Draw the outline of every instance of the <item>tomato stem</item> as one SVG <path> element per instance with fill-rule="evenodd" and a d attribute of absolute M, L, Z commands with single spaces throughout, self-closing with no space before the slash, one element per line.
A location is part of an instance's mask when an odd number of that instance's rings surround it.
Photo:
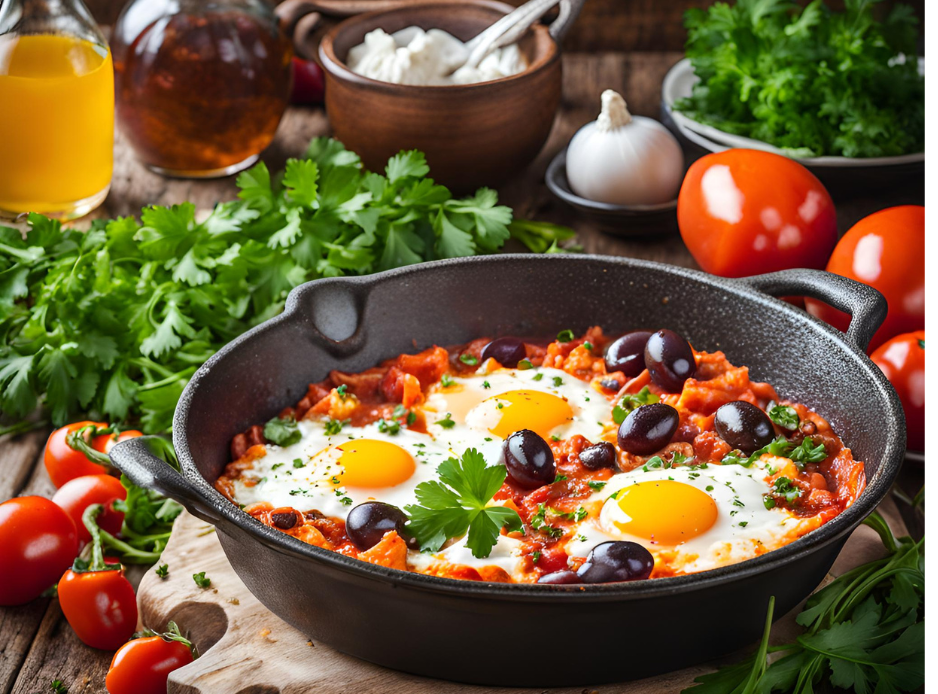
<path fill-rule="evenodd" d="M 92 554 L 90 563 L 86 571 L 102 571 L 109 570 L 104 560 L 102 542 L 102 535 L 103 531 L 98 526 L 96 519 L 104 509 L 103 505 L 99 504 L 94 504 L 87 507 L 82 516 L 82 521 L 92 538 L 91 549 Z"/>
<path fill-rule="evenodd" d="M 91 462 L 113 469 L 113 465 L 107 455 L 96 450 L 92 446 L 90 442 L 92 438 L 96 436 L 114 433 L 114 428 L 110 426 L 101 428 L 94 425 L 88 425 L 69 433 L 66 437 L 66 444 L 72 449 L 85 455 Z"/>

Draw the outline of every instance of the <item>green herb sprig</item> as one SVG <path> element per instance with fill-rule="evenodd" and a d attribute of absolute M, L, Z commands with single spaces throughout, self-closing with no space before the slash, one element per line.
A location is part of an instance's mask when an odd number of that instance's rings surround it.
<path fill-rule="evenodd" d="M 437 552 L 447 540 L 461 537 L 468 532 L 467 545 L 476 558 L 488 557 L 502 529 L 520 532 L 523 522 L 517 512 L 510 508 L 487 505 L 503 484 L 508 472 L 503 465 L 486 466 L 484 457 L 475 449 L 468 449 L 462 454 L 461 459 L 449 458 L 438 467 L 439 481 L 424 482 L 416 486 L 415 492 L 418 504 L 405 506 L 405 510 L 409 518 L 407 530 L 418 542 L 423 551 Z"/>
<path fill-rule="evenodd" d="M 0 414 L 11 420 L 27 418 L 41 402 L 57 426 L 86 413 L 115 422 L 138 421 L 146 433 L 168 432 L 179 396 L 196 369 L 225 344 L 253 326 L 281 312 L 290 289 L 317 278 L 364 274 L 430 260 L 496 252 L 514 235 L 538 253 L 554 249 L 574 232 L 559 226 L 514 220 L 511 209 L 498 204 L 496 192 L 485 187 L 470 197 L 458 199 L 428 177 L 429 169 L 421 152 L 403 152 L 390 159 L 383 174 L 364 170 L 358 157 L 334 140 L 322 138 L 312 141 L 305 158 L 289 160 L 283 173 L 273 176 L 262 163 L 238 176 L 239 199 L 219 204 L 205 220 L 197 220 L 193 203 L 143 209 L 139 219 L 95 220 L 86 233 L 63 228 L 59 222 L 32 213 L 25 239 L 19 230 L 0 226 Z"/>

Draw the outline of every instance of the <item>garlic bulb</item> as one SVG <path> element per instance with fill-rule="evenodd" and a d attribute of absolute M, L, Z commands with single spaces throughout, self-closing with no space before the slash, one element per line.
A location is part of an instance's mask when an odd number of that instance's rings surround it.
<path fill-rule="evenodd" d="M 571 189 L 579 196 L 593 201 L 621 205 L 649 205 L 669 202 L 675 199 L 684 173 L 683 153 L 675 137 L 658 121 L 640 116 L 632 116 L 628 111 L 623 97 L 612 89 L 602 93 L 602 112 L 596 121 L 583 127 L 570 142 L 566 160 L 567 176 Z"/>

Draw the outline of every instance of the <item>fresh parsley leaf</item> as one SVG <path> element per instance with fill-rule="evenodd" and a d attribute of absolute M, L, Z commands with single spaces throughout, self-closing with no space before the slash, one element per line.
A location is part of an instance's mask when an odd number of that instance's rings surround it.
<path fill-rule="evenodd" d="M 814 444 L 812 439 L 805 437 L 800 445 L 794 448 L 786 456 L 798 464 L 801 469 L 805 463 L 816 463 L 823 462 L 828 456 L 826 449 L 823 443 Z"/>
<path fill-rule="evenodd" d="M 463 363 L 470 366 L 477 366 L 480 360 L 476 357 L 465 353 L 460 355 L 459 360 Z"/>
<path fill-rule="evenodd" d="M 452 387 L 456 382 L 448 374 L 444 374 L 440 379 L 440 383 L 441 387 L 446 388 Z"/>
<path fill-rule="evenodd" d="M 169 574 L 169 568 L 167 564 L 163 563 L 158 566 L 155 570 L 155 574 L 160 578 L 163 579 L 167 578 Z"/>
<path fill-rule="evenodd" d="M 51 691 L 55 694 L 67 694 L 68 688 L 61 679 L 56 679 L 51 682 L 50 687 Z"/>
<path fill-rule="evenodd" d="M 517 368 L 520 370 L 528 370 L 534 368 L 534 367 L 531 361 L 527 359 L 523 359 L 519 361 Z"/>
<path fill-rule="evenodd" d="M 596 491 L 600 491 L 606 486 L 607 482 L 590 480 L 587 484 L 592 490 Z"/>
<path fill-rule="evenodd" d="M 467 545 L 476 558 L 488 557 L 503 527 L 509 532 L 522 530 L 522 520 L 514 510 L 504 507 L 487 505 L 504 482 L 507 472 L 503 465 L 487 466 L 482 455 L 476 449 L 467 449 L 459 459 L 449 458 L 438 467 L 439 481 L 424 482 L 416 486 L 415 493 L 418 504 L 405 507 L 409 520 L 407 526 L 408 532 L 417 540 L 424 551 L 436 552 L 449 539 L 460 537 L 468 532 Z"/>
<path fill-rule="evenodd" d="M 339 420 L 330 418 L 324 421 L 324 429 L 327 436 L 334 436 L 340 434 L 344 426 L 350 422 L 350 420 Z M 294 466 L 296 466 L 294 461 Z"/>
<path fill-rule="evenodd" d="M 800 498 L 802 492 L 789 478 L 783 477 L 779 477 L 775 479 L 773 486 L 773 493 L 786 499 L 790 503 Z"/>
<path fill-rule="evenodd" d="M 206 576 L 206 572 L 202 571 L 193 575 L 193 579 L 196 585 L 201 589 L 205 589 L 211 586 L 211 579 Z"/>
<path fill-rule="evenodd" d="M 401 426 L 399 422 L 393 419 L 389 420 L 383 418 L 378 421 L 378 428 L 379 432 L 391 435 L 395 435 L 400 432 Z"/>
<path fill-rule="evenodd" d="M 560 332 L 557 336 L 557 341 L 562 343 L 566 343 L 571 341 L 575 339 L 575 335 L 572 330 L 567 329 Z"/>
<path fill-rule="evenodd" d="M 302 435 L 298 428 L 297 423 L 294 417 L 290 416 L 285 418 L 276 417 L 268 421 L 265 425 L 263 431 L 264 438 L 271 443 L 283 447 L 289 446 L 298 443 L 301 439 Z"/>
<path fill-rule="evenodd" d="M 768 415 L 773 422 L 784 429 L 791 431 L 797 430 L 801 421 L 793 407 L 788 406 L 776 405 L 769 410 Z"/>
<path fill-rule="evenodd" d="M 656 395 L 650 392 L 647 385 L 638 392 L 634 394 L 625 394 L 617 405 L 613 409 L 613 419 L 616 424 L 621 424 L 631 412 L 643 405 L 660 402 L 660 398 Z"/>
<path fill-rule="evenodd" d="M 446 413 L 445 417 L 436 421 L 436 424 L 446 429 L 449 429 L 454 427 L 456 423 L 452 419 L 451 413 Z"/>

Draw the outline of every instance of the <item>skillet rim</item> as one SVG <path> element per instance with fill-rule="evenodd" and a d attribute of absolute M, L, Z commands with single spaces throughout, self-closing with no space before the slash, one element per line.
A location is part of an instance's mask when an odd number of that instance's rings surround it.
<path fill-rule="evenodd" d="M 364 276 L 342 277 L 308 282 L 291 290 L 282 313 L 230 341 L 195 372 L 181 396 L 173 418 L 173 440 L 185 484 L 212 510 L 210 522 L 226 531 L 225 524 L 230 523 L 272 550 L 399 588 L 403 587 L 455 597 L 485 597 L 502 601 L 553 602 L 634 600 L 705 589 L 715 585 L 741 581 L 781 565 L 800 560 L 841 539 L 859 525 L 885 498 L 901 467 L 905 445 L 904 417 L 898 397 L 880 370 L 846 335 L 811 315 L 746 283 L 746 279 L 722 278 L 696 270 L 642 259 L 587 254 L 573 255 L 541 255 L 515 253 L 440 260 L 422 263 Z M 698 573 L 621 583 L 571 585 L 507 584 L 443 578 L 378 566 L 308 544 L 266 526 L 226 499 L 201 475 L 193 459 L 184 433 L 190 405 L 200 383 L 227 355 L 255 337 L 300 317 L 301 298 L 323 284 L 349 284 L 363 290 L 388 280 L 418 275 L 425 271 L 457 265 L 510 263 L 521 260 L 536 263 L 603 263 L 664 272 L 755 301 L 771 311 L 780 312 L 833 340 L 845 355 L 855 359 L 873 381 L 885 424 L 886 447 L 881 465 L 857 501 L 832 520 L 791 543 L 755 558 Z M 355 339 L 362 329 L 360 324 L 347 340 Z"/>

